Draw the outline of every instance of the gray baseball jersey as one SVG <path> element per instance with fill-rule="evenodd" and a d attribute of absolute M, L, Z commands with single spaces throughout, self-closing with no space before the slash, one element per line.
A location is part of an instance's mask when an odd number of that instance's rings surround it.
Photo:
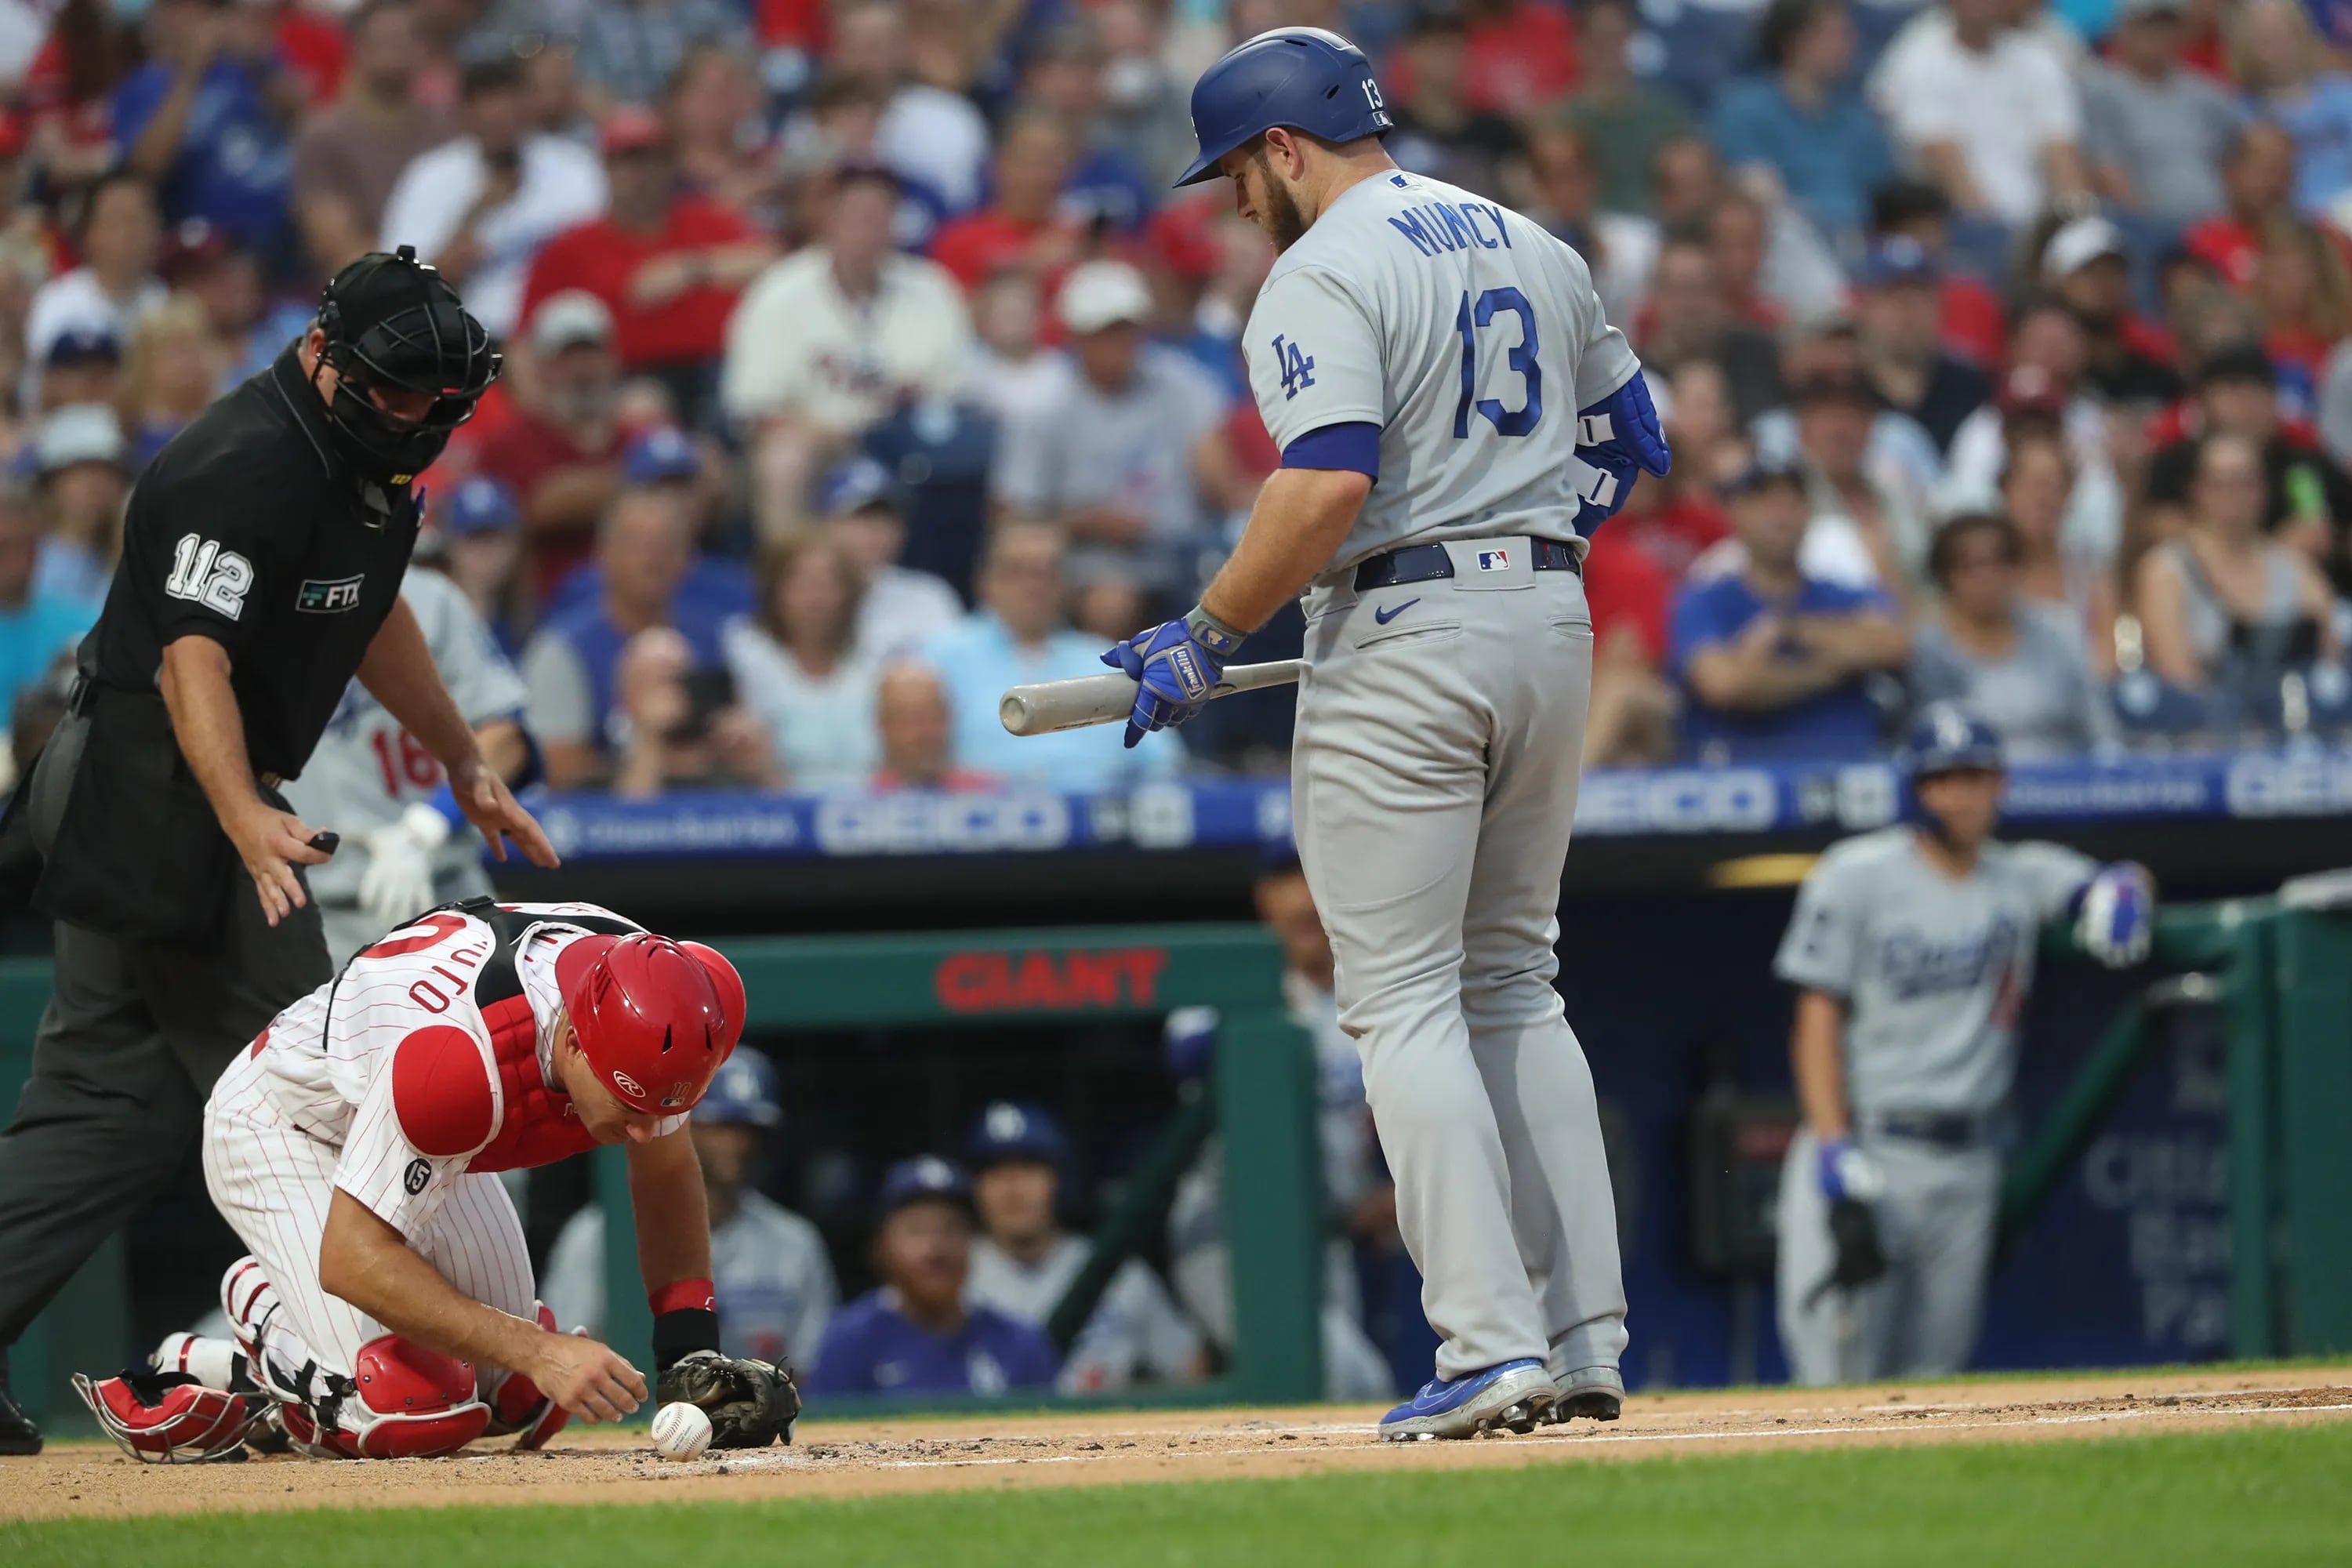
<path fill-rule="evenodd" d="M 1201 1348 L 1200 1333 L 1176 1306 L 1160 1279 L 1139 1260 L 1129 1258 L 1116 1272 L 1073 1346 L 1057 1383 L 1064 1393 L 1081 1393 L 1130 1386 L 1140 1373 L 1164 1382 L 1182 1378 Z M 964 1299 L 1042 1329 L 1093 1253 L 1091 1242 L 1077 1237 L 1063 1237 L 1040 1262 L 1031 1266 L 1016 1260 L 984 1236 L 973 1240 Z"/>
<path fill-rule="evenodd" d="M 1591 613 L 1577 573 L 1534 570 L 1533 539 L 1573 540 L 1585 464 L 1575 456 L 1580 413 L 1639 374 L 1637 360 L 1606 321 L 1583 259 L 1519 215 L 1449 184 L 1400 171 L 1377 174 L 1343 192 L 1273 267 L 1244 338 L 1258 409 L 1279 446 L 1339 425 L 1377 425 L 1379 478 L 1347 538 L 1306 596 L 1307 676 L 1300 682 L 1291 795 L 1302 865 L 1333 943 L 1339 1023 L 1361 1054 L 1365 1089 L 1394 1179 L 1400 1232 L 1423 1279 L 1423 1310 L 1442 1338 L 1435 1370 L 1451 1379 L 1524 1358 L 1548 1362 L 1557 1380 L 1621 1363 L 1627 1334 L 1613 1205 L 1590 1071 L 1554 987 L 1559 883 L 1574 813 L 1593 654 Z M 1452 574 L 1360 595 L 1346 566 L 1408 542 L 1440 542 Z"/>
<path fill-rule="evenodd" d="M 441 764 L 354 679 L 301 775 L 284 790 L 296 814 L 311 826 L 351 836 L 396 823 L 407 805 L 428 799 L 446 780 Z M 520 714 L 526 696 L 522 683 L 459 588 L 436 571 L 412 565 L 404 577 L 401 594 L 415 615 L 436 668 L 467 721 L 475 725 Z M 343 854 L 307 872 L 311 892 L 325 907 L 356 900 L 365 868 L 365 854 Z M 436 856 L 436 881 L 480 860 L 479 837 L 467 831 L 454 833 Z"/>
<path fill-rule="evenodd" d="M 712 1277 L 723 1350 L 730 1355 L 773 1362 L 789 1358 L 805 1373 L 838 1300 L 836 1279 L 818 1230 L 810 1221 L 756 1192 L 745 1191 L 733 1215 L 711 1227 Z M 562 1328 L 584 1327 L 601 1333 L 606 1314 L 604 1225 L 601 1209 L 593 1203 L 575 1213 L 559 1234 L 539 1287 Z"/>
<path fill-rule="evenodd" d="M 1804 881 L 1775 967 L 1786 982 L 1844 997 L 1848 1009 L 1844 1045 L 1848 1100 L 1858 1115 L 1892 1110 L 1982 1113 L 2000 1106 L 2012 1084 L 2016 1025 L 2031 984 L 2040 926 L 2059 911 L 2098 868 L 2095 860 L 2049 843 L 1986 844 L 1969 878 L 1954 881 L 1926 862 L 1913 827 L 1897 826 L 1844 840 L 1826 852 Z"/>
<path fill-rule="evenodd" d="M 1278 447 L 1335 424 L 1367 423 L 1380 426 L 1380 479 L 1332 564 L 1336 568 L 1410 541 L 1523 534 L 1570 538 L 1579 505 L 1573 487 L 1584 466 L 1573 454 L 1578 412 L 1624 384 L 1640 368 L 1622 335 L 1607 323 L 1586 263 L 1575 251 L 1517 213 L 1454 185 L 1397 170 L 1348 189 L 1276 263 L 1257 298 L 1244 341 L 1255 398 Z"/>

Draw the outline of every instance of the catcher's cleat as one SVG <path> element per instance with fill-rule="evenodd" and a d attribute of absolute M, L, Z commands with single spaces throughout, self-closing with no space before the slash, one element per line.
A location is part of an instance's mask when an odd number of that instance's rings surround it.
<path fill-rule="evenodd" d="M 252 1407 L 245 1397 L 207 1387 L 184 1373 L 130 1370 L 100 1382 L 75 1373 L 71 1384 L 109 1436 L 129 1456 L 144 1463 L 186 1463 L 242 1458 L 244 1436 L 253 1421 Z"/>

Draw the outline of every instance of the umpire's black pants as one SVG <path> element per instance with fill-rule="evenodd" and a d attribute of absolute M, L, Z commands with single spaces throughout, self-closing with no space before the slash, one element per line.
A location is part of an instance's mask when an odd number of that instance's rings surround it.
<path fill-rule="evenodd" d="M 331 978 L 331 970 L 315 903 L 270 928 L 240 861 L 231 860 L 222 891 L 219 940 L 201 947 L 126 942 L 57 922 L 53 993 L 37 1034 L 31 1072 L 14 1121 L 0 1135 L 0 1350 L 12 1343 L 92 1252 L 173 1178 L 200 1132 L 203 1108 L 224 1067 L 279 1010 Z M 44 752 L 27 805 L 36 842 L 50 850 L 89 721 L 68 717 Z"/>

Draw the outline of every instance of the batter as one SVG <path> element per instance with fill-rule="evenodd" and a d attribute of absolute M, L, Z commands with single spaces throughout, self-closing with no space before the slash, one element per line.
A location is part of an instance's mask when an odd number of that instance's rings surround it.
<path fill-rule="evenodd" d="M 1391 122 L 1363 53 L 1320 28 L 1279 28 L 1248 40 L 1203 74 L 1192 100 L 1201 154 L 1179 184 L 1222 177 L 1280 250 L 1244 335 L 1254 395 L 1284 458 L 1261 492 L 1243 537 L 1196 608 L 1104 656 L 1140 682 L 1126 740 L 1195 714 L 1244 635 L 1305 588 L 1307 670 L 1299 695 L 1292 794 L 1302 862 L 1332 939 L 1341 1026 L 1358 1042 L 1376 1125 L 1396 1178 L 1399 1229 L 1424 1279 L 1423 1310 L 1443 1340 L 1433 1381 L 1382 1420 L 1382 1436 L 1457 1437 L 1573 1415 L 1616 1416 L 1625 1313 L 1612 1198 L 1590 1072 L 1553 986 L 1558 889 L 1573 814 L 1593 651 L 1581 537 L 1622 505 L 1640 471 L 1664 475 L 1670 458 L 1632 351 L 1605 318 L 1584 260 L 1520 215 L 1461 189 L 1401 171 L 1380 146 Z"/>
<path fill-rule="evenodd" d="M 2113 967 L 2146 955 L 2154 896 L 2139 867 L 2104 866 L 2057 844 L 1992 842 L 2003 775 L 2000 740 L 1980 717 L 1945 702 L 1923 712 L 1903 755 L 1912 784 L 1916 821 L 1847 839 L 1826 853 L 1804 882 L 1775 968 L 1800 990 L 1791 1055 L 1805 1123 L 1787 1155 L 1780 1191 L 1778 1293 L 1782 1342 L 1796 1382 L 1819 1384 L 1895 1376 L 1939 1376 L 1962 1371 L 1975 1339 L 1998 1218 L 2002 1114 L 2013 1078 L 2017 1031 L 2043 922 L 2071 913 L 2080 946 Z"/>

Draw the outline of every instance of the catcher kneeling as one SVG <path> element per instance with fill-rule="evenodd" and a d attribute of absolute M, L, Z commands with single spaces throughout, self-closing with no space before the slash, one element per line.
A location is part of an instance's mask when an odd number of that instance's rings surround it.
<path fill-rule="evenodd" d="M 535 1293 L 522 1228 L 496 1172 L 544 1165 L 603 1143 L 626 1146 L 641 1266 L 654 1310 L 656 1398 L 698 1404 L 711 1415 L 715 1447 L 758 1447 L 788 1436 L 800 1402 L 788 1368 L 720 1355 L 702 1178 L 685 1123 L 743 1028 L 746 994 L 735 969 L 713 949 L 655 935 L 605 910 L 585 904 L 501 905 L 483 898 L 431 911 L 361 952 L 332 981 L 283 1011 L 220 1078 L 205 1110 L 202 1151 L 211 1198 L 252 1250 L 224 1277 L 223 1301 L 235 1342 L 173 1334 L 143 1371 L 76 1384 L 106 1430 L 136 1458 L 161 1461 L 226 1458 L 249 1437 L 319 1457 L 389 1458 L 446 1455 L 480 1436 L 516 1434 L 520 1448 L 540 1447 L 570 1419 L 618 1421 L 646 1398 L 646 1382 L 624 1356 L 590 1338 L 562 1333 Z"/>

